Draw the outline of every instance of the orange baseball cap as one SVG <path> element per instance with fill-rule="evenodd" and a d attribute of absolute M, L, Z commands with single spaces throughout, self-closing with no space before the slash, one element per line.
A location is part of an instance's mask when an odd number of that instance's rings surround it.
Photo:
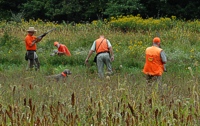
<path fill-rule="evenodd" d="M 60 43 L 56 41 L 54 42 L 54 46 L 55 46 Z"/>
<path fill-rule="evenodd" d="M 153 40 L 153 42 L 158 43 L 160 42 L 160 38 L 159 37 L 155 37 Z"/>

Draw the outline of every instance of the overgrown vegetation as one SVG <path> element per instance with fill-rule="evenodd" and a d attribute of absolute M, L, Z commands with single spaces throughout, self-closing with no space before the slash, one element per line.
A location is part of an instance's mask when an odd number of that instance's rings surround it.
<path fill-rule="evenodd" d="M 68 24 L 64 22 L 61 25 L 54 22 L 44 22 L 40 20 L 35 21 L 31 20 L 28 22 L 22 20 L 21 22 L 0 22 L 0 62 L 0 125 L 107 125 L 111 126 L 116 125 L 159 125 L 163 126 L 172 125 L 197 125 L 200 123 L 199 92 L 199 39 L 199 21 L 189 22 L 185 22 L 178 20 L 174 17 L 167 19 L 144 19 L 132 16 L 128 16 L 113 20 L 109 22 L 93 21 L 92 24 Z M 143 67 L 145 59 L 144 50 L 152 44 L 152 39 L 156 36 L 160 36 L 161 40 L 161 45 L 168 57 L 167 70 L 163 76 L 163 90 L 159 91 L 156 83 L 151 87 L 147 86 L 145 82 L 145 77 L 141 71 Z M 114 50 L 115 60 L 112 65 L 115 74 L 102 80 L 97 77 L 96 66 L 92 61 L 94 56 L 90 59 L 90 65 L 85 66 L 84 61 L 93 42 L 100 34 L 104 34 L 111 42 Z M 37 72 L 35 71 L 24 71 L 27 63 L 24 59 L 25 50 L 24 39 L 27 30 L 29 26 L 34 26 L 37 30 L 36 36 L 52 28 L 56 28 L 57 30 L 47 35 L 43 39 L 38 45 L 38 54 L 41 64 L 41 70 Z M 54 40 L 66 44 L 73 55 L 70 57 L 51 57 L 50 54 L 55 47 L 53 45 Z M 57 83 L 46 78 L 45 76 L 60 73 L 66 68 L 70 69 L 72 73 L 65 82 L 61 81 Z M 124 32 L 124 25 L 126 29 Z"/>
<path fill-rule="evenodd" d="M 88 0 L 81 1 L 73 0 L 68 1 L 60 0 L 45 0 L 47 1 L 41 0 L 15 0 L 15 2 L 11 2 L 6 0 L 0 0 L 0 20 L 19 21 L 19 19 L 23 19 L 27 20 L 31 19 L 35 20 L 39 19 L 51 21 L 55 21 L 62 22 L 63 20 L 67 22 L 74 22 L 78 23 L 83 22 L 90 22 L 94 20 L 102 20 L 105 18 L 116 17 L 122 15 L 135 15 L 140 14 L 144 18 L 155 17 L 153 18 L 168 17 L 174 15 L 178 17 L 178 19 L 187 20 L 194 20 L 200 18 L 200 12 L 199 10 L 200 2 L 196 0 L 183 1 L 179 0 L 173 1 L 175 0 L 125 0 L 127 1 L 119 0 L 92 0 L 94 1 Z"/>

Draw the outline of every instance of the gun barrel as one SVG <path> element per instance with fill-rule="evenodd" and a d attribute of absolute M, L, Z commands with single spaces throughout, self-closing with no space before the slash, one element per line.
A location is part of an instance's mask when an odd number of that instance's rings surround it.
<path fill-rule="evenodd" d="M 40 38 L 38 37 L 44 38 L 42 37 L 47 36 L 45 35 L 52 31 L 56 29 L 57 28 L 54 28 L 49 30 L 43 34 L 37 37 Z"/>
<path fill-rule="evenodd" d="M 54 28 L 49 30 L 46 32 L 46 34 L 56 29 L 57 28 Z"/>

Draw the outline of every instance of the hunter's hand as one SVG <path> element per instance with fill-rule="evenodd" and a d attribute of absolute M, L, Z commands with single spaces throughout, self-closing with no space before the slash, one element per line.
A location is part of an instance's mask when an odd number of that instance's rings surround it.
<path fill-rule="evenodd" d="M 37 41 L 38 40 L 33 40 L 31 46 L 33 46 Z"/>
<path fill-rule="evenodd" d="M 42 40 L 43 37 L 40 36 L 36 38 L 36 43 Z"/>
<path fill-rule="evenodd" d="M 85 64 L 88 64 L 88 57 L 85 61 Z"/>
<path fill-rule="evenodd" d="M 115 55 L 111 56 L 111 61 L 114 61 L 114 56 Z"/>

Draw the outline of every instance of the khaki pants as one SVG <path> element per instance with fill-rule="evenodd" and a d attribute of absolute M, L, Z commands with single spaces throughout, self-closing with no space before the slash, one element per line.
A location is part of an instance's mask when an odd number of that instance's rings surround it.
<path fill-rule="evenodd" d="M 98 73 L 100 78 L 104 77 L 104 64 L 105 64 L 109 73 L 112 74 L 113 72 L 112 73 L 111 61 L 109 53 L 105 52 L 106 53 L 102 53 L 97 56 L 97 61 Z"/>

